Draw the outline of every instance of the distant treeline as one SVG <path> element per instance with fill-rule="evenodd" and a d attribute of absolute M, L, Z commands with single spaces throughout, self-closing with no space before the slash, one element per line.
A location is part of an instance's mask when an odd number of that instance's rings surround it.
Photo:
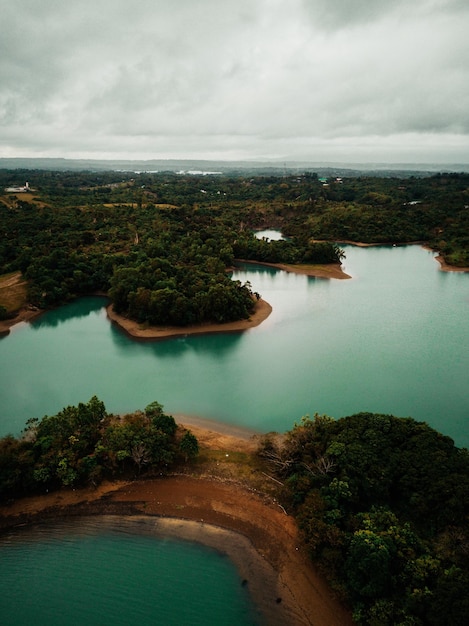
<path fill-rule="evenodd" d="M 356 623 L 371 626 L 413 625 L 418 626 L 465 626 L 469 612 L 469 450 L 455 447 L 453 441 L 437 432 L 424 423 L 388 415 L 362 413 L 337 420 L 324 416 L 305 418 L 288 433 L 283 444 L 279 445 L 275 437 L 265 436 L 258 453 L 266 459 L 275 475 L 283 484 L 281 502 L 297 519 L 312 558 L 352 606 Z"/>
<path fill-rule="evenodd" d="M 0 195 L 0 274 L 20 270 L 29 282 L 29 303 L 44 309 L 91 292 L 108 292 L 117 311 L 144 323 L 184 325 L 211 321 L 222 322 L 250 317 L 258 294 L 253 294 L 250 285 L 232 281 L 225 271 L 239 259 L 277 263 L 310 264 L 340 263 L 344 253 L 335 242 L 350 241 L 397 244 L 412 241 L 424 242 L 442 253 L 449 264 L 469 266 L 469 174 L 447 174 L 421 178 L 355 177 L 323 180 L 310 173 L 291 176 L 184 176 L 169 172 L 160 174 L 119 172 L 12 170 L 0 170 L 0 188 L 28 183 L 33 193 Z M 253 231 L 264 228 L 280 228 L 288 241 L 257 240 Z"/>

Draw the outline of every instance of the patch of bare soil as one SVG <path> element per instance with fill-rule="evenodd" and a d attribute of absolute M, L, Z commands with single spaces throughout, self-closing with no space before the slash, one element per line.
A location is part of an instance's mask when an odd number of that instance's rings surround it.
<path fill-rule="evenodd" d="M 250 264 L 272 267 L 283 271 L 310 276 L 310 277 L 334 279 L 347 279 L 352 277 L 343 271 L 341 263 L 329 264 L 296 264 L 274 263 L 255 261 L 251 261 L 242 259 L 241 262 L 249 265 Z"/>
<path fill-rule="evenodd" d="M 8 312 L 15 313 L 12 318 L 5 320 L 0 320 L 0 336 L 8 334 L 11 327 L 21 322 L 27 321 L 36 317 L 42 312 L 38 309 L 27 305 L 27 282 L 23 277 L 21 272 L 17 272 L 0 277 L 0 305 L 4 306 Z"/>
<path fill-rule="evenodd" d="M 348 279 L 352 277 L 345 273 L 342 268 L 341 264 L 331 264 L 315 265 L 303 264 L 299 265 L 277 264 L 278 268 L 288 272 L 310 276 L 310 277 L 334 279 Z"/>

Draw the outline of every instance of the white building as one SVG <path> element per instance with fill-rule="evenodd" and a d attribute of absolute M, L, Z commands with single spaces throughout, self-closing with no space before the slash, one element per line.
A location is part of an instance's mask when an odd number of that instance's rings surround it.
<path fill-rule="evenodd" d="M 24 186 L 20 187 L 9 187 L 5 189 L 5 192 L 10 193 L 24 193 L 32 191 L 32 190 L 29 185 L 29 182 L 26 182 Z"/>

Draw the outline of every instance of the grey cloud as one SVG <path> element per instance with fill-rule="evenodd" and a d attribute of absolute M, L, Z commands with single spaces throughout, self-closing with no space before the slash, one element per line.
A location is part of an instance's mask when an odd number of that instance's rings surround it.
<path fill-rule="evenodd" d="M 468 145 L 469 51 L 467 36 L 469 9 L 461 0 L 416 0 L 411 6 L 403 1 L 289 0 L 212 0 L 167 2 L 162 0 L 141 0 L 133 4 L 123 0 L 60 0 L 19 0 L 2 8 L 2 38 L 0 42 L 0 154 L 41 150 L 56 153 L 124 153 L 147 157 L 180 154 L 263 155 L 270 150 L 283 155 L 293 150 L 308 151 L 350 150 L 351 140 L 368 152 L 378 137 L 395 152 L 400 140 L 417 145 L 420 136 L 423 151 L 429 142 L 454 134 L 456 141 L 441 140 L 446 150 Z"/>
<path fill-rule="evenodd" d="M 409 4 L 404 0 L 303 0 L 303 5 L 306 12 L 318 27 L 323 27 L 332 29 L 336 29 L 360 23 L 361 24 L 375 20 L 402 7 Z"/>
<path fill-rule="evenodd" d="M 357 26 L 362 26 L 378 20 L 384 19 L 388 16 L 399 14 L 403 19 L 417 15 L 426 15 L 437 12 L 446 13 L 456 11 L 467 11 L 467 4 L 465 0 L 418 0 L 411 3 L 405 0 L 301 0 L 305 12 L 317 27 L 333 30 Z"/>

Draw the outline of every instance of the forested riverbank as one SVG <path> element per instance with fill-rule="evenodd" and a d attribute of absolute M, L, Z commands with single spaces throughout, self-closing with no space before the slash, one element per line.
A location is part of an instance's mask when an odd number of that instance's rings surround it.
<path fill-rule="evenodd" d="M 227 270 L 238 259 L 295 266 L 338 264 L 343 258 L 343 251 L 333 241 L 400 244 L 417 240 L 439 251 L 449 266 L 469 267 L 468 212 L 468 174 L 441 174 L 429 177 L 399 179 L 372 177 L 332 178 L 326 183 L 311 172 L 287 177 L 199 176 L 120 172 L 63 172 L 0 170 L 0 185 L 4 190 L 28 178 L 28 193 L 4 193 L 0 198 L 3 235 L 0 247 L 0 275 L 20 271 L 26 286 L 24 304 L 41 309 L 53 307 L 85 294 L 103 292 L 110 295 L 115 311 L 143 324 L 184 326 L 207 323 L 226 323 L 250 318 L 257 295 L 249 285 L 230 280 Z M 277 241 L 256 238 L 253 231 L 268 227 L 281 229 L 289 239 Z M 17 301 L 0 301 L 0 316 L 7 319 L 17 313 Z"/>

